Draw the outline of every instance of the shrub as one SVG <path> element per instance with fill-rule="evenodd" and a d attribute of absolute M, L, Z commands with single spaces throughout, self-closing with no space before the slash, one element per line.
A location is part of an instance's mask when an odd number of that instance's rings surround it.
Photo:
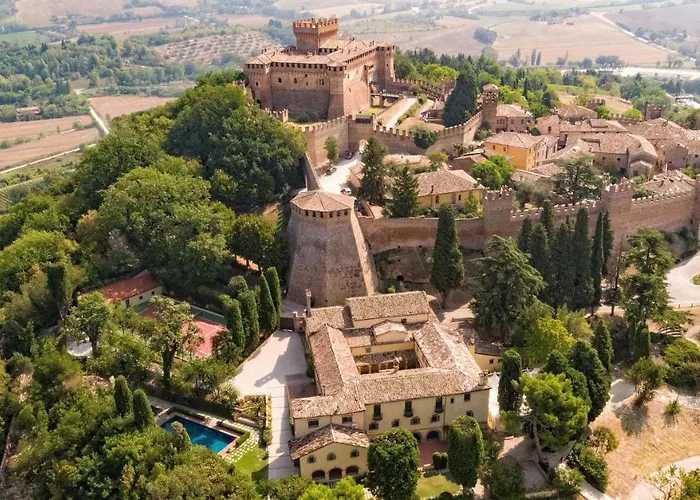
<path fill-rule="evenodd" d="M 688 387 L 695 387 L 700 386 L 700 348 L 692 342 L 685 339 L 676 339 L 663 349 L 663 357 L 668 365 L 668 369 L 666 375 L 667 382 L 675 386 Z"/>
<path fill-rule="evenodd" d="M 577 495 L 581 490 L 583 485 L 584 477 L 580 471 L 561 465 L 554 470 L 553 485 L 560 496 L 568 498 Z"/>
<path fill-rule="evenodd" d="M 434 470 L 443 470 L 447 468 L 448 460 L 446 453 L 434 452 L 432 458 L 432 462 Z"/>
<path fill-rule="evenodd" d="M 605 492 L 609 481 L 607 464 L 605 460 L 597 455 L 589 448 L 581 444 L 576 444 L 570 456 L 570 464 L 581 472 L 587 481 L 602 492 Z"/>
<path fill-rule="evenodd" d="M 518 462 L 513 460 L 501 459 L 494 463 L 483 479 L 485 488 L 490 492 L 491 498 L 502 500 L 520 500 L 525 498 L 525 493 L 524 472 L 522 466 Z"/>
<path fill-rule="evenodd" d="M 416 127 L 411 128 L 411 133 L 413 134 L 414 142 L 417 146 L 423 149 L 426 149 L 433 145 L 437 140 L 437 132 L 431 130 L 425 127 L 416 126 Z"/>
<path fill-rule="evenodd" d="M 667 404 L 665 408 L 665 412 L 668 416 L 672 417 L 676 417 L 681 411 L 681 405 L 679 404 L 678 399 L 675 400 Z"/>

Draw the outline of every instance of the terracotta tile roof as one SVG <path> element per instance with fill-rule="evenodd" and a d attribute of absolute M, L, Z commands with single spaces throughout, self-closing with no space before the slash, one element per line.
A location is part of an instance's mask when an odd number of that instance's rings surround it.
<path fill-rule="evenodd" d="M 497 91 L 498 89 L 498 88 L 495 84 L 491 83 L 487 84 L 483 87 L 484 92 L 485 91 Z"/>
<path fill-rule="evenodd" d="M 353 39 L 349 40 L 343 40 L 336 39 L 328 40 L 321 48 L 321 53 L 309 53 L 288 48 L 279 50 L 269 50 L 247 60 L 245 64 L 263 64 L 268 65 L 272 63 L 320 64 L 331 66 L 343 65 L 353 57 L 360 56 L 371 53 L 379 47 L 386 47 L 392 45 L 388 43 L 358 40 Z"/>
<path fill-rule="evenodd" d="M 535 146 L 544 139 L 543 136 L 534 136 L 529 134 L 512 132 L 502 132 L 490 137 L 484 141 L 488 144 L 495 144 L 521 148 L 531 148 Z"/>
<path fill-rule="evenodd" d="M 104 297 L 107 302 L 119 302 L 146 292 L 163 285 L 162 282 L 147 272 L 138 276 L 121 280 L 96 290 Z"/>
<path fill-rule="evenodd" d="M 618 122 L 613 120 L 592 119 L 573 124 L 566 122 L 562 122 L 560 125 L 560 133 L 624 133 L 628 130 Z"/>
<path fill-rule="evenodd" d="M 512 118 L 521 117 L 532 117 L 531 113 L 521 106 L 517 104 L 499 104 L 497 108 L 497 116 L 500 117 Z"/>
<path fill-rule="evenodd" d="M 309 345 L 314 362 L 314 367 L 322 395 L 332 394 L 342 389 L 345 384 L 354 379 L 359 375 L 356 368 L 355 362 L 347 342 L 345 340 L 343 334 L 340 330 L 325 325 L 309 336 Z"/>
<path fill-rule="evenodd" d="M 380 337 L 383 335 L 394 332 L 400 332 L 407 335 L 406 327 L 401 323 L 394 322 L 390 321 L 385 321 L 373 326 L 372 329 L 375 337 Z"/>
<path fill-rule="evenodd" d="M 695 181 L 681 171 L 673 170 L 654 175 L 652 179 L 647 182 L 640 185 L 640 187 L 653 191 L 656 194 L 668 194 L 693 191 L 695 188 Z"/>
<path fill-rule="evenodd" d="M 594 134 L 582 137 L 581 140 L 587 144 L 590 152 L 606 154 L 616 154 L 623 155 L 629 153 L 631 161 L 640 157 L 645 157 L 650 160 L 657 158 L 657 154 L 655 149 L 648 140 L 639 135 L 626 133 L 624 134 Z"/>
<path fill-rule="evenodd" d="M 573 104 L 558 108 L 556 111 L 557 116 L 563 119 L 588 118 L 597 118 L 597 113 L 590 109 L 583 106 Z"/>
<path fill-rule="evenodd" d="M 456 332 L 452 331 L 437 323 L 428 323 L 422 328 L 412 333 L 418 347 L 424 355 L 429 366 L 449 370 L 457 370 L 464 378 L 467 384 L 478 382 L 481 371 L 476 362 L 468 352 L 461 335 Z"/>
<path fill-rule="evenodd" d="M 418 197 L 433 195 L 446 194 L 467 191 L 479 188 L 479 183 L 475 179 L 465 172 L 461 170 L 439 170 L 435 172 L 425 172 L 417 175 L 416 179 L 418 183 Z"/>
<path fill-rule="evenodd" d="M 347 329 L 343 331 L 344 336 L 348 344 L 351 348 L 358 347 L 367 347 L 376 344 L 376 339 L 372 328 L 355 328 L 353 329 Z"/>
<path fill-rule="evenodd" d="M 348 309 L 344 306 L 330 306 L 332 307 L 316 308 L 312 308 L 310 316 L 306 318 L 306 327 L 309 332 L 317 332 L 323 325 L 327 325 L 337 329 L 351 328 L 352 324 Z"/>
<path fill-rule="evenodd" d="M 346 303 L 349 309 L 353 322 L 382 318 L 387 318 L 418 315 L 427 315 L 430 311 L 430 307 L 425 292 L 421 291 L 399 293 L 350 298 L 346 299 Z"/>
<path fill-rule="evenodd" d="M 317 190 L 299 193 L 291 202 L 302 210 L 309 210 L 325 212 L 340 211 L 342 210 L 353 209 L 354 203 L 354 199 L 349 196 Z"/>
<path fill-rule="evenodd" d="M 333 443 L 337 443 L 360 448 L 369 448 L 369 438 L 365 432 L 348 427 L 335 424 L 329 424 L 306 435 L 299 438 L 291 439 L 289 443 L 290 456 L 292 460 L 296 460 L 307 455 L 323 448 Z"/>

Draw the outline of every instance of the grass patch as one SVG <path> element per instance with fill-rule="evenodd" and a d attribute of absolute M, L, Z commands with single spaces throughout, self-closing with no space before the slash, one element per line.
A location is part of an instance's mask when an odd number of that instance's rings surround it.
<path fill-rule="evenodd" d="M 420 499 L 438 497 L 443 492 L 448 492 L 452 494 L 458 493 L 461 489 L 460 485 L 456 483 L 450 475 L 439 474 L 428 477 L 422 475 L 418 482 L 416 491 Z"/>
<path fill-rule="evenodd" d="M 368 116 L 381 114 L 387 108 L 377 107 L 370 107 L 363 109 L 361 112 L 362 115 L 366 115 Z"/>
<path fill-rule="evenodd" d="M 692 279 L 693 284 L 700 286 L 700 274 L 696 274 Z"/>
<path fill-rule="evenodd" d="M 34 31 L 22 31 L 20 32 L 16 32 L 0 34 L 0 42 L 5 42 L 13 44 L 24 45 L 34 44 L 35 45 L 50 41 L 49 37 L 41 33 Z"/>
<path fill-rule="evenodd" d="M 239 471 L 251 476 L 256 481 L 263 478 L 267 479 L 268 460 L 264 458 L 265 453 L 265 449 L 261 448 L 256 448 L 242 456 L 239 460 L 235 462 L 235 468 Z"/>

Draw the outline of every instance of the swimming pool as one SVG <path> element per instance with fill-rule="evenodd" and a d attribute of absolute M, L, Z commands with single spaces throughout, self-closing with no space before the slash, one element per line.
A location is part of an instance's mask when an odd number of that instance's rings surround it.
<path fill-rule="evenodd" d="M 172 432 L 172 423 L 177 422 L 183 425 L 189 436 L 192 443 L 205 446 L 216 453 L 220 452 L 236 439 L 235 437 L 197 423 L 185 418 L 178 416 L 174 416 L 169 419 L 160 426 L 168 432 Z"/>

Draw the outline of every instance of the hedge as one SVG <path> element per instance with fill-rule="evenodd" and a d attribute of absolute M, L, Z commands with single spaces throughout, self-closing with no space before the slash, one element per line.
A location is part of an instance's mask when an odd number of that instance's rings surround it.
<path fill-rule="evenodd" d="M 574 445 L 574 447 L 570 456 L 570 461 L 571 465 L 580 471 L 584 475 L 585 479 L 601 492 L 605 492 L 607 488 L 609 480 L 607 463 L 604 459 L 598 456 L 589 448 L 581 444 Z"/>

